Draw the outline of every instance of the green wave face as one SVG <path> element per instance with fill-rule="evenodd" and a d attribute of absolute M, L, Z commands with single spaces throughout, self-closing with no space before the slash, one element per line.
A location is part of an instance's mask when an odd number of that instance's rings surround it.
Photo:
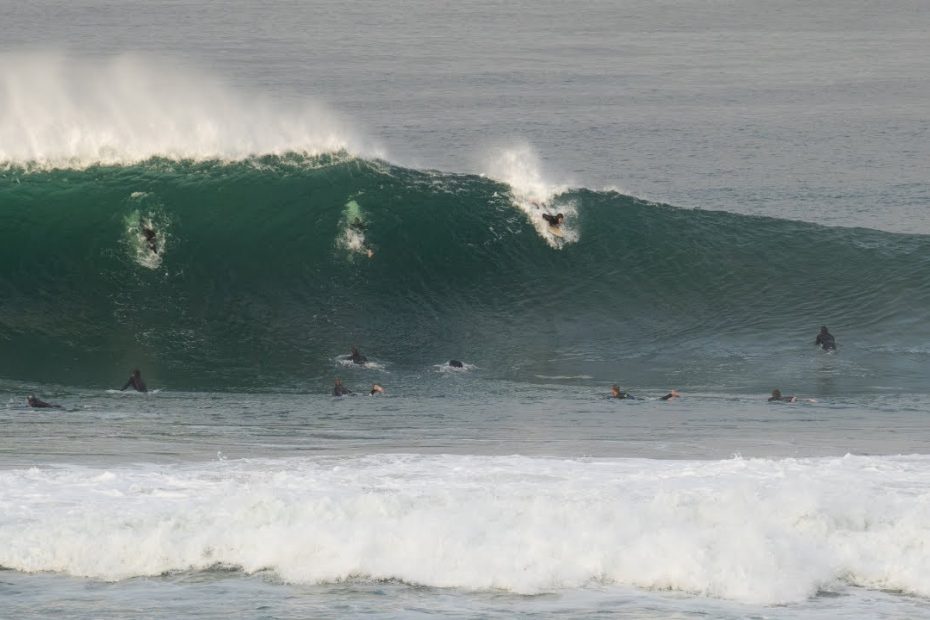
<path fill-rule="evenodd" d="M 930 349 L 926 310 L 930 301 L 930 242 L 925 238 L 659 206 L 610 192 L 569 190 L 540 209 L 573 213 L 565 225 L 571 239 L 548 239 L 515 204 L 508 187 L 482 177 L 410 170 L 379 162 L 334 158 L 265 158 L 236 163 L 183 163 L 155 160 L 134 166 L 45 171 L 5 170 L 0 180 L 0 376 L 62 384 L 114 386 L 134 367 L 142 368 L 149 381 L 189 389 L 272 389 L 331 376 L 338 367 L 334 360 L 354 345 L 395 370 L 417 371 L 456 356 L 476 364 L 489 375 L 527 381 L 563 376 L 732 387 L 755 381 L 762 385 L 787 361 L 810 353 L 817 328 L 826 323 L 837 336 L 845 362 L 860 379 L 876 369 L 891 377 L 917 376 Z M 154 230 L 154 252 L 142 229 Z"/>

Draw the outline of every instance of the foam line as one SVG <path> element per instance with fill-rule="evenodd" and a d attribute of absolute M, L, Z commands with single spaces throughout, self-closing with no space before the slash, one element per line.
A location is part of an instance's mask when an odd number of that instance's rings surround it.
<path fill-rule="evenodd" d="M 821 591 L 850 585 L 930 596 L 930 456 L 858 457 L 774 460 L 679 461 L 615 460 L 585 461 L 498 457 L 384 455 L 370 457 L 231 461 L 172 467 L 136 466 L 105 470 L 70 467 L 0 472 L 0 565 L 22 571 L 51 571 L 109 580 L 228 565 L 251 572 L 271 569 L 287 582 L 314 583 L 356 578 L 393 579 L 430 586 L 535 593 L 607 583 L 679 591 L 751 603 L 776 604 L 802 601 Z"/>

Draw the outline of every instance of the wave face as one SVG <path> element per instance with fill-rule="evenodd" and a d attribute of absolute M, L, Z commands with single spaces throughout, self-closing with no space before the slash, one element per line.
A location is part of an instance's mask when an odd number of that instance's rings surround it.
<path fill-rule="evenodd" d="M 675 590 L 750 603 L 779 604 L 803 601 L 820 592 L 856 586 L 928 596 L 930 487 L 928 457 L 853 457 L 797 460 L 655 461 L 630 459 L 595 461 L 549 460 L 516 457 L 394 456 L 347 459 L 296 459 L 218 462 L 185 466 L 142 466 L 104 470 L 75 467 L 0 471 L 0 485 L 11 508 L 0 514 L 0 566 L 21 571 L 50 571 L 108 580 L 229 566 L 251 572 L 270 570 L 290 583 L 329 583 L 347 579 L 394 579 L 428 586 L 535 593 L 594 585 L 619 584 L 661 590 Z"/>
<path fill-rule="evenodd" d="M 576 189 L 529 199 L 517 188 L 483 177 L 413 170 L 338 154 L 326 156 L 270 156 L 233 162 L 150 159 L 143 163 L 46 170 L 10 166 L 0 174 L 0 375 L 18 379 L 110 387 L 135 366 L 164 385 L 185 388 L 262 388 L 332 374 L 336 357 L 357 343 L 369 357 L 394 369 L 419 369 L 456 356 L 507 379 L 579 375 L 607 381 L 618 375 L 644 383 L 678 382 L 741 389 L 792 367 L 798 382 L 808 380 L 815 332 L 824 323 L 837 335 L 840 351 L 834 362 L 842 389 L 861 389 L 865 376 L 911 388 L 922 385 L 930 326 L 924 319 L 930 300 L 930 239 L 676 208 L 613 193 Z M 567 214 L 563 238 L 554 237 L 539 221 L 544 210 Z M 155 231 L 151 248 L 142 229 Z"/>

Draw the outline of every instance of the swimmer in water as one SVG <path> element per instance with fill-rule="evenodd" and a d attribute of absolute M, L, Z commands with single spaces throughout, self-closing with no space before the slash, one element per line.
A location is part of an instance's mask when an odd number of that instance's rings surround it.
<path fill-rule="evenodd" d="M 374 383 L 370 391 L 370 395 L 373 396 L 377 394 L 384 394 L 385 390 L 380 384 Z"/>
<path fill-rule="evenodd" d="M 564 220 L 564 214 L 560 213 L 553 215 L 545 213 L 541 215 L 546 222 L 552 227 L 557 228 L 561 226 Z"/>
<path fill-rule="evenodd" d="M 636 399 L 633 395 L 627 392 L 621 391 L 618 385 L 614 384 L 611 388 L 611 393 L 610 398 L 619 399 Z"/>
<path fill-rule="evenodd" d="M 357 347 L 353 345 L 350 355 L 346 359 L 358 365 L 363 365 L 367 363 L 367 357 L 361 354 Z"/>
<path fill-rule="evenodd" d="M 666 401 L 678 398 L 680 398 L 680 393 L 676 390 L 671 390 L 670 392 L 660 398 L 660 400 Z"/>
<path fill-rule="evenodd" d="M 42 400 L 33 395 L 29 395 L 27 398 L 27 402 L 30 407 L 37 408 L 48 408 L 63 409 L 60 405 L 49 403 Z"/>
<path fill-rule="evenodd" d="M 367 225 L 362 221 L 360 217 L 355 217 L 353 221 L 349 225 L 349 227 L 359 232 L 363 232 L 367 229 Z"/>
<path fill-rule="evenodd" d="M 456 360 L 452 359 L 454 360 L 449 360 L 448 365 L 452 368 L 464 368 L 464 365 L 462 361 Z"/>
<path fill-rule="evenodd" d="M 834 336 L 830 334 L 826 326 L 822 326 L 815 340 L 815 345 L 820 345 L 824 351 L 836 351 L 836 345 Z"/>
<path fill-rule="evenodd" d="M 144 393 L 148 391 L 146 386 L 142 379 L 140 370 L 136 368 L 120 391 L 124 391 L 131 386 L 135 391 Z"/>
<path fill-rule="evenodd" d="M 346 395 L 353 393 L 347 387 L 343 385 L 341 379 L 337 378 L 335 381 L 332 392 L 333 397 L 340 397 Z"/>
<path fill-rule="evenodd" d="M 790 396 L 782 396 L 782 395 L 779 389 L 773 389 L 771 397 L 767 400 L 770 402 L 784 402 L 793 403 L 797 402 L 797 397 L 792 395 Z"/>

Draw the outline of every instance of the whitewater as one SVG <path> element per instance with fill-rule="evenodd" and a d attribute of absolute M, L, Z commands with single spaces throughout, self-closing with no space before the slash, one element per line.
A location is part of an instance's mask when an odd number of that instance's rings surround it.
<path fill-rule="evenodd" d="M 930 343 L 930 222 L 927 7 L 907 0 L 873 6 L 844 3 L 529 2 L 434 5 L 402 0 L 350 4 L 69 3 L 39 0 L 27 5 L 0 4 L 0 616 L 15 618 L 422 618 L 426 616 L 516 618 L 930 618 Z M 137 367 L 152 393 L 118 391 Z M 835 354 L 813 346 L 821 324 L 837 337 Z M 25 404 L 30 393 L 63 407 L 40 411 Z M 800 397 L 796 404 L 767 402 L 774 388 Z M 361 366 L 345 360 L 354 345 L 369 359 Z M 637 397 L 609 400 L 612 383 Z M 332 398 L 336 378 L 355 394 Z M 555 231 L 542 216 L 565 215 Z"/>
<path fill-rule="evenodd" d="M 838 591 L 855 586 L 927 596 L 928 557 L 922 551 L 929 534 L 930 482 L 926 457 L 700 461 L 582 460 L 395 455 L 383 457 L 235 461 L 184 467 L 89 469 L 32 469 L 2 473 L 0 480 L 8 505 L 16 506 L 0 523 L 0 564 L 19 571 L 50 571 L 108 581 L 224 567 L 250 573 L 269 570 L 286 583 L 336 582 L 348 579 L 396 580 L 413 585 L 535 594 L 595 584 L 678 591 L 751 603 L 780 604 L 802 602 L 822 591 Z"/>

